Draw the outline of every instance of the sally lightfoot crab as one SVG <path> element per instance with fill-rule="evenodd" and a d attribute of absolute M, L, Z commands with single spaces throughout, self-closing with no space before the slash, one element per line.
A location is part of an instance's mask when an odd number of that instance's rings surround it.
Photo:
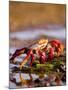
<path fill-rule="evenodd" d="M 34 61 L 34 59 L 35 61 L 37 57 L 39 61 L 39 63 L 43 64 L 50 60 L 50 61 L 53 60 L 54 56 L 59 56 L 63 54 L 63 51 L 64 47 L 62 43 L 58 40 L 47 41 L 49 40 L 47 39 L 42 39 L 38 41 L 37 40 L 37 44 L 36 42 L 35 44 L 30 46 L 30 47 L 27 48 L 27 47 L 20 49 L 16 50 L 15 52 L 10 59 L 11 62 L 15 62 L 15 58 L 20 55 L 24 53 L 26 53 L 26 58 L 25 56 L 24 61 L 23 59 L 20 65 L 20 69 L 22 69 L 23 66 L 30 61 L 30 65 L 31 67 Z"/>

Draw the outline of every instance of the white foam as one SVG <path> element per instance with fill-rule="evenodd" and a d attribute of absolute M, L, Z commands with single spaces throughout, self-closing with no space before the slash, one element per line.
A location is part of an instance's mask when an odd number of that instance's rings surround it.
<path fill-rule="evenodd" d="M 44 29 L 37 29 L 29 30 L 25 31 L 15 32 L 10 33 L 10 38 L 16 38 L 22 40 L 33 39 L 39 36 L 40 35 L 46 35 L 52 37 L 54 37 L 60 39 L 65 39 L 65 29 L 63 28 L 59 29 L 55 29 L 57 30 L 53 29 L 48 30 Z"/>

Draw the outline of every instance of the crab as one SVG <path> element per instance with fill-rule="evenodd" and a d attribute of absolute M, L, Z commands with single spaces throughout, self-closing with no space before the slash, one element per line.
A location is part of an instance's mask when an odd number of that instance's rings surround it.
<path fill-rule="evenodd" d="M 50 61 L 53 60 L 54 56 L 57 55 L 55 56 L 60 56 L 62 54 L 64 47 L 62 43 L 58 40 L 54 40 L 48 41 L 48 39 L 41 39 L 36 42 L 38 43 L 36 43 L 33 45 L 32 45 L 29 47 L 28 48 L 26 47 L 16 50 L 15 52 L 10 59 L 11 62 L 14 62 L 16 57 L 24 53 L 26 53 L 27 56 L 24 58 L 24 61 L 23 59 L 20 65 L 20 69 L 22 69 L 22 66 L 23 68 L 25 64 L 28 63 L 29 59 L 30 61 L 30 65 L 31 67 L 34 61 L 35 59 L 36 61 L 36 55 L 39 59 L 38 58 L 39 62 L 44 64 L 45 63 L 50 60 Z"/>

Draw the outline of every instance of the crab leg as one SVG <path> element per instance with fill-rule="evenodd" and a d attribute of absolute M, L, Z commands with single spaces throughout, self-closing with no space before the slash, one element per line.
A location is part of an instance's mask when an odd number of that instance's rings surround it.
<path fill-rule="evenodd" d="M 40 59 L 41 61 L 39 62 L 44 63 L 45 63 L 47 59 L 45 52 L 43 52 L 39 50 L 38 53 L 40 57 Z"/>
<path fill-rule="evenodd" d="M 24 48 L 20 49 L 15 51 L 15 52 L 10 59 L 10 61 L 14 61 L 15 58 L 20 55 L 24 53 L 27 53 L 28 49 L 27 48 Z"/>
<path fill-rule="evenodd" d="M 30 65 L 31 67 L 35 59 L 33 52 L 31 55 L 31 60 Z"/>
<path fill-rule="evenodd" d="M 32 57 L 30 65 L 32 65 L 32 64 L 34 60 L 34 56 L 31 49 L 30 51 L 29 49 L 29 53 L 28 51 L 27 55 L 22 62 L 20 66 L 20 69 L 22 69 L 22 67 L 26 64 L 30 57 L 31 55 Z"/>
<path fill-rule="evenodd" d="M 64 48 L 63 44 L 59 44 L 57 50 L 57 55 L 60 56 L 58 55 L 62 54 Z"/>
<path fill-rule="evenodd" d="M 53 59 L 54 55 L 54 49 L 52 48 L 49 49 L 48 59 L 51 60 Z"/>
<path fill-rule="evenodd" d="M 50 43 L 52 47 L 55 47 L 57 54 L 58 57 L 63 51 L 64 46 L 63 45 L 59 40 L 52 40 Z"/>

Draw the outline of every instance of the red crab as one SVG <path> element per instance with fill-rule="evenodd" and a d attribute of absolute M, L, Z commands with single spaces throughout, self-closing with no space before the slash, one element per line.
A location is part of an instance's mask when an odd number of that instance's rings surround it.
<path fill-rule="evenodd" d="M 15 51 L 15 52 L 10 59 L 10 61 L 13 61 L 14 63 L 15 58 L 20 55 L 24 53 L 28 54 L 27 55 L 21 63 L 20 68 L 21 70 L 22 68 L 28 61 L 29 60 L 31 60 L 30 65 L 31 67 L 36 57 L 36 55 L 39 59 L 39 62 L 42 63 L 44 63 L 49 60 L 52 60 L 55 54 L 56 54 L 56 56 L 62 55 L 60 54 L 63 52 L 63 48 L 64 48 L 62 44 L 59 40 L 53 40 L 48 42 L 48 39 L 42 39 L 40 40 L 35 44 L 28 48 L 23 48 Z"/>

